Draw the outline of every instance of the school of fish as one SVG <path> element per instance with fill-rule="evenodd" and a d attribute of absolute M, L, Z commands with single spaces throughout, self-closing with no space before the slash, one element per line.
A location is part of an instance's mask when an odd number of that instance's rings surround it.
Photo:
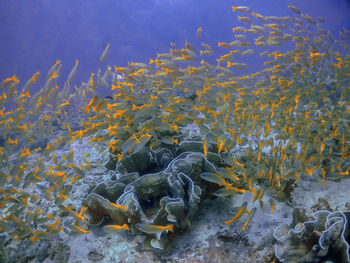
<path fill-rule="evenodd" d="M 218 154 L 240 148 L 240 156 L 225 158 L 226 166 L 220 174 L 210 173 L 202 175 L 203 180 L 222 186 L 215 194 L 222 197 L 251 192 L 251 199 L 244 202 L 232 218 L 224 222 L 227 226 L 243 217 L 245 221 L 242 227 L 243 231 L 259 207 L 273 212 L 275 201 L 283 201 L 290 185 L 307 176 L 317 177 L 319 182 L 326 185 L 329 180 L 338 181 L 349 176 L 350 168 L 350 81 L 349 31 L 343 28 L 336 39 L 320 25 L 325 22 L 322 17 L 313 18 L 293 6 L 288 6 L 291 11 L 291 17 L 267 16 L 254 12 L 250 7 L 238 6 L 231 9 L 237 15 L 239 24 L 233 28 L 232 43 L 218 41 L 218 48 L 199 41 L 206 30 L 200 27 L 196 33 L 199 42 L 194 45 L 186 41 L 184 48 L 176 49 L 172 42 L 170 52 L 159 54 L 147 64 L 132 62 L 126 67 L 108 66 L 103 74 L 99 71 L 78 87 L 72 84 L 79 65 L 77 60 L 62 89 L 56 85 L 62 65 L 60 61 L 56 62 L 44 77 L 37 71 L 23 86 L 15 75 L 2 80 L 0 89 L 0 233 L 6 233 L 14 240 L 28 239 L 33 243 L 42 239 L 56 239 L 63 230 L 69 233 L 89 233 L 84 215 L 86 207 L 73 208 L 65 205 L 73 185 L 84 177 L 91 164 L 87 157 L 84 163 L 76 163 L 75 152 L 69 148 L 73 142 L 88 138 L 91 144 L 103 145 L 117 160 L 145 146 L 155 150 L 165 139 L 168 143 L 179 144 L 177 137 L 160 137 L 157 131 L 168 130 L 178 133 L 188 125 L 196 125 L 203 137 L 203 154 L 207 155 L 209 142 L 216 142 Z M 241 74 L 250 66 L 244 62 L 247 56 L 266 57 L 262 70 L 251 74 Z M 163 231 L 174 231 L 174 225 L 164 226 L 137 224 L 138 229 L 146 233 L 159 233 Z M 111 231 L 131 230 L 127 224 L 106 226 L 104 230 Z M 78 126 L 72 124 L 72 112 L 77 106 L 82 118 Z M 99 87 L 109 88 L 112 95 L 104 99 L 97 95 Z M 31 91 L 39 78 L 45 78 L 45 83 L 35 95 Z M 52 207 L 41 210 L 39 204 L 41 199 L 50 200 Z M 106 60 L 110 47 L 108 43 L 100 58 L 101 64 Z M 72 217 L 75 223 L 68 228 L 63 223 L 65 217 Z M 65 148 L 69 153 L 63 156 L 55 156 L 58 148 Z M 206 61 L 207 56 L 216 57 L 217 64 L 213 64 Z M 266 205 L 262 199 L 265 193 L 272 197 Z M 227 54 L 217 56 L 218 50 Z M 60 136 L 56 137 L 56 130 L 61 130 Z"/>

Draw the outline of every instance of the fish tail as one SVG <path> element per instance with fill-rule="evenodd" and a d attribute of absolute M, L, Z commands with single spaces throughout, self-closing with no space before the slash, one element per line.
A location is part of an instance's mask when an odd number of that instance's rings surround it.
<path fill-rule="evenodd" d="M 170 232 L 174 232 L 174 225 L 172 225 L 174 224 L 170 225 L 168 229 Z"/>

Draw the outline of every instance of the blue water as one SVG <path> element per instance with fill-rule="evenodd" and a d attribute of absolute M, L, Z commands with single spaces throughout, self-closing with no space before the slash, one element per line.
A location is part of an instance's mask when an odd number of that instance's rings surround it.
<path fill-rule="evenodd" d="M 336 37 L 341 26 L 350 29 L 350 0 L 244 0 L 240 1 L 214 0 L 137 0 L 130 1 L 118 0 L 16 0 L 8 1 L 2 0 L 0 4 L 0 80 L 16 74 L 23 84 L 38 70 L 44 75 L 58 58 L 63 63 L 59 85 L 64 83 L 77 58 L 79 62 L 79 67 L 74 82 L 78 87 L 82 81 L 86 81 L 92 72 L 97 72 L 98 68 L 105 69 L 105 65 L 127 66 L 128 62 L 148 62 L 150 58 L 155 58 L 157 53 L 167 52 L 170 47 L 170 41 L 177 44 L 177 48 L 182 48 L 186 39 L 198 49 L 201 41 L 216 47 L 218 41 L 232 41 L 232 26 L 247 26 L 242 22 L 237 20 L 231 9 L 232 5 L 243 5 L 252 7 L 253 11 L 267 15 L 287 16 L 294 15 L 287 7 L 288 3 L 296 6 L 304 13 L 308 13 L 311 17 L 322 16 L 327 21 L 321 26 L 330 30 Z M 111 43 L 110 52 L 103 66 L 99 61 L 99 58 L 107 42 Z M 196 39 L 195 32 L 200 25 L 203 29 L 202 40 Z M 205 58 L 209 62 L 215 63 L 214 58 Z M 225 54 L 222 48 L 217 54 Z M 44 78 L 39 79 L 39 85 L 43 83 Z"/>

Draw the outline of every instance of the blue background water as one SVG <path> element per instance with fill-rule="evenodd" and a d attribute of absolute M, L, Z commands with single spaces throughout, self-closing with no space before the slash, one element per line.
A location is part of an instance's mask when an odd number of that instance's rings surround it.
<path fill-rule="evenodd" d="M 61 60 L 63 66 L 61 72 L 61 84 L 67 77 L 76 60 L 79 59 L 79 67 L 74 82 L 78 85 L 89 78 L 91 72 L 96 72 L 99 67 L 104 69 L 106 64 L 122 66 L 126 66 L 128 62 L 148 62 L 150 58 L 155 58 L 156 53 L 168 52 L 170 41 L 176 43 L 178 48 L 182 48 L 186 39 L 198 47 L 201 41 L 216 47 L 218 41 L 232 41 L 232 26 L 247 26 L 244 22 L 238 21 L 232 11 L 231 6 L 243 5 L 252 7 L 253 11 L 267 15 L 295 15 L 287 7 L 288 3 L 297 6 L 303 13 L 307 13 L 312 17 L 321 16 L 327 20 L 323 27 L 330 30 L 336 35 L 342 26 L 350 29 L 350 1 L 346 0 L 244 0 L 240 1 L 218 0 L 82 0 L 13 0 L 9 1 L 1 0 L 0 5 L 0 80 L 15 74 L 20 78 L 22 84 L 38 70 L 44 75 L 57 59 Z M 103 66 L 99 61 L 99 58 L 107 42 L 111 43 L 110 52 Z M 199 26 L 203 28 L 202 39 L 198 41 L 194 35 Z"/>

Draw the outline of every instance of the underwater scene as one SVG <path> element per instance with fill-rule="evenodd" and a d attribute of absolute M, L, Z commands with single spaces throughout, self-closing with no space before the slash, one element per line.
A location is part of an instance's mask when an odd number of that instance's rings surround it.
<path fill-rule="evenodd" d="M 116 262 L 256 263 L 302 262 L 307 263 L 326 262 L 341 263 L 350 261 L 350 2 L 346 0 L 265 0 L 201 0 L 173 0 L 125 1 L 117 0 L 83 1 L 15 0 L 0 2 L 1 59 L 0 64 L 0 263 L 35 262 L 51 263 Z"/>

